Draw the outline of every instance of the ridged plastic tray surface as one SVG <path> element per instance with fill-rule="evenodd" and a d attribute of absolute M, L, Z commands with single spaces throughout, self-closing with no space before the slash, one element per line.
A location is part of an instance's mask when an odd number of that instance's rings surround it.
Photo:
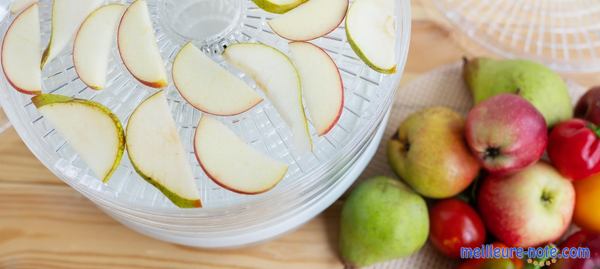
<path fill-rule="evenodd" d="M 333 183 L 328 180 L 337 180 L 334 175 L 344 169 L 369 140 L 391 103 L 406 60 L 410 31 L 410 2 L 397 1 L 397 36 L 398 72 L 393 75 L 383 75 L 371 70 L 357 57 L 348 44 L 343 23 L 331 33 L 312 42 L 328 51 L 339 67 L 345 90 L 345 105 L 339 122 L 328 135 L 319 137 L 311 126 L 311 133 L 315 145 L 313 153 L 301 153 L 293 147 L 290 131 L 274 108 L 267 100 L 248 112 L 235 116 L 218 118 L 249 144 L 272 157 L 284 161 L 290 165 L 287 175 L 276 188 L 264 194 L 251 196 L 233 193 L 218 186 L 205 175 L 197 162 L 193 152 L 192 139 L 197 124 L 202 114 L 184 101 L 172 84 L 165 89 L 171 109 L 196 179 L 204 205 L 202 209 L 178 209 L 153 187 L 136 174 L 126 155 L 108 184 L 101 184 L 78 155 L 38 112 L 28 97 L 13 90 L 2 75 L 1 80 L 0 101 L 9 118 L 22 138 L 35 155 L 60 178 L 89 198 L 120 209 L 140 214 L 151 214 L 159 216 L 181 216 L 218 217 L 214 225 L 224 222 L 227 215 L 233 220 L 243 216 L 260 219 L 259 214 L 273 215 L 283 212 L 305 199 L 317 199 L 320 190 Z M 71 49 L 67 49 L 43 69 L 43 91 L 96 101 L 105 105 L 113 111 L 125 125 L 130 114 L 139 103 L 156 91 L 140 84 L 129 74 L 123 65 L 115 45 L 111 58 L 108 87 L 101 91 L 95 91 L 85 86 L 78 77 L 73 67 Z M 288 42 L 273 33 L 266 22 L 275 15 L 267 13 L 256 7 L 252 1 L 242 0 L 240 19 L 233 27 L 231 32 L 208 45 L 203 43 L 196 44 L 217 61 L 246 81 L 260 93 L 253 81 L 225 64 L 219 54 L 225 45 L 238 42 L 262 42 L 286 52 Z M 148 0 L 159 48 L 169 71 L 175 54 L 187 40 L 172 28 L 165 13 L 165 7 L 178 1 Z M 42 0 L 40 4 L 43 44 L 48 40 L 50 31 L 50 1 Z M 14 16 L 4 12 L 5 16 L 0 23 L 0 33 L 4 33 Z M 0 0 L 0 6 L 8 6 L 8 0 Z M 231 8 L 223 4 L 218 8 Z"/>

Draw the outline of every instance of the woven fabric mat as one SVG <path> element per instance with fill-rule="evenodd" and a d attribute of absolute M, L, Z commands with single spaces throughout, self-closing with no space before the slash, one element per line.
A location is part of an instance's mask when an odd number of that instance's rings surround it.
<path fill-rule="evenodd" d="M 386 128 L 383 139 L 373 159 L 360 177 L 359 181 L 375 176 L 383 175 L 397 178 L 388 164 L 386 153 L 387 141 L 406 117 L 412 113 L 431 106 L 445 106 L 451 108 L 464 115 L 469 111 L 473 104 L 472 99 L 462 77 L 462 61 L 440 67 L 415 79 L 399 89 L 390 116 L 389 122 Z M 428 242 L 420 251 L 412 256 L 375 265 L 368 268 L 375 269 L 407 268 L 414 269 L 449 269 L 455 267 L 455 262 L 439 254 Z M 573 103 L 585 92 L 585 88 L 571 82 L 567 82 Z"/>

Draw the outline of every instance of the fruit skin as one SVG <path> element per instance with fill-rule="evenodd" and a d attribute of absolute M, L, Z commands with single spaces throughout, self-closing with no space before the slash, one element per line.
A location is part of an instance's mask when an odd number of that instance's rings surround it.
<path fill-rule="evenodd" d="M 464 119 L 456 112 L 444 107 L 433 107 L 412 114 L 401 124 L 397 132 L 389 141 L 387 151 L 389 163 L 394 171 L 417 192 L 424 196 L 431 198 L 446 198 L 456 195 L 468 187 L 478 174 L 480 167 L 476 158 L 472 156 L 464 140 L 463 134 L 464 130 Z"/>
<path fill-rule="evenodd" d="M 600 174 L 596 174 L 587 178 L 573 182 L 574 188 L 575 188 L 576 198 L 573 220 L 575 224 L 587 230 L 600 233 L 600 211 L 598 207 L 600 204 Z"/>
<path fill-rule="evenodd" d="M 306 2 L 307 0 L 297 0 L 294 2 L 289 4 L 283 5 L 278 5 L 268 0 L 253 0 L 254 3 L 260 8 L 266 11 L 271 13 L 282 14 L 287 12 Z"/>
<path fill-rule="evenodd" d="M 584 259 L 585 258 L 575 259 L 558 259 L 557 263 L 552 265 L 549 269 L 595 269 L 600 268 L 600 235 L 589 231 L 581 230 L 569 236 L 560 246 L 560 249 L 575 247 L 576 248 L 588 248 L 590 252 L 590 258 Z"/>
<path fill-rule="evenodd" d="M 470 205 L 463 201 L 456 198 L 444 200 L 438 202 L 430 209 L 429 214 L 431 224 L 430 227 L 430 240 L 435 247 L 442 253 L 448 257 L 456 259 L 460 258 L 460 251 L 462 247 L 468 247 L 472 248 L 479 247 L 485 242 L 486 236 L 485 228 L 483 222 L 477 213 Z"/>
<path fill-rule="evenodd" d="M 486 58 L 477 58 L 470 60 L 465 60 L 463 71 L 465 80 L 472 94 L 476 104 L 501 93 L 514 93 L 519 95 L 534 105 L 541 113 L 544 117 L 548 126 L 551 127 L 557 123 L 571 118 L 573 113 L 572 106 L 567 86 L 560 76 L 543 65 L 531 61 L 518 59 L 510 60 L 497 60 Z"/>
<path fill-rule="evenodd" d="M 15 84 L 15 82 L 11 81 L 10 77 L 6 70 L 5 58 L 3 55 L 0 60 L 2 61 L 3 72 L 9 84 L 18 91 L 24 94 L 37 95 L 42 93 L 41 87 L 38 89 L 24 89 Z M 5 33 L 2 43 L 2 49 L 4 49 L 7 35 L 6 35 L 16 22 L 18 21 L 19 17 L 24 15 L 31 11 L 38 12 L 39 4 L 36 2 L 24 9 L 21 13 L 17 15 L 8 28 Z"/>
<path fill-rule="evenodd" d="M 488 176 L 483 181 L 478 193 L 478 206 L 480 214 L 490 233 L 507 245 L 513 247 L 532 247 L 557 240 L 569 226 L 573 212 L 575 200 L 575 194 L 573 186 L 570 181 L 564 178 L 551 166 L 541 161 L 525 169 L 507 177 Z"/>
<path fill-rule="evenodd" d="M 344 204 L 341 215 L 340 242 L 341 258 L 350 266 L 364 266 L 391 259 L 407 256 L 419 250 L 426 243 L 429 227 L 429 222 L 426 203 L 423 198 L 399 181 L 385 177 L 375 177 L 360 183 L 352 192 Z"/>
<path fill-rule="evenodd" d="M 517 95 L 511 94 L 499 94 L 484 101 L 475 106 L 468 114 L 466 123 L 465 132 L 467 142 L 472 151 L 478 158 L 483 167 L 492 174 L 504 175 L 513 173 L 538 161 L 544 152 L 548 141 L 546 124 L 543 117 L 529 102 Z"/>
<path fill-rule="evenodd" d="M 587 120 L 597 125 L 600 125 L 600 86 L 596 86 L 589 89 L 578 101 L 575 107 L 574 114 L 575 117 Z"/>
<path fill-rule="evenodd" d="M 593 174 L 600 172 L 600 129 L 593 124 L 580 119 L 573 119 L 557 124 L 552 130 L 549 137 L 549 142 L 547 151 L 552 163 L 561 173 L 565 177 L 575 180 L 583 179 Z"/>
<path fill-rule="evenodd" d="M 195 200 L 189 199 L 184 198 L 166 188 L 153 178 L 149 176 L 136 165 L 135 157 L 131 155 L 129 144 L 126 144 L 128 156 L 134 169 L 138 175 L 140 175 L 142 178 L 155 187 L 169 199 L 172 203 L 181 208 L 199 208 L 203 206 L 200 199 Z M 153 98 L 160 98 L 160 95 L 164 94 L 163 91 L 159 91 L 142 101 L 142 103 L 147 101 Z M 134 116 L 136 111 L 134 110 L 130 116 L 128 124 L 126 128 L 127 129 L 129 128 L 129 124 Z"/>
<path fill-rule="evenodd" d="M 51 94 L 41 94 L 35 96 L 31 98 L 32 102 L 36 108 L 40 108 L 44 106 L 53 104 L 62 103 L 71 103 L 73 102 L 89 106 L 102 111 L 111 118 L 117 128 L 119 143 L 120 146 L 117 152 L 117 155 L 110 171 L 101 179 L 103 183 L 107 183 L 110 179 L 112 175 L 117 168 L 122 158 L 124 152 L 125 146 L 125 136 L 123 128 L 121 123 L 117 116 L 111 111 L 106 107 L 99 103 L 92 101 L 80 99 L 73 98 L 61 95 Z"/>
<path fill-rule="evenodd" d="M 132 67 L 128 66 L 127 61 L 124 59 L 123 54 L 122 46 L 119 41 L 121 39 L 120 34 L 123 24 L 125 18 L 128 12 L 133 5 L 137 3 L 141 4 L 141 2 L 146 0 L 134 0 L 129 6 L 121 18 L 117 31 L 117 47 L 123 63 L 125 67 L 132 76 L 141 83 L 149 87 L 157 89 L 162 89 L 168 86 L 168 82 L 166 76 L 156 81 L 147 81 L 140 78 L 136 76 L 132 69 Z M 162 57 L 161 60 L 162 62 Z"/>
<path fill-rule="evenodd" d="M 350 33 L 346 30 L 346 34 L 348 41 L 350 45 L 353 50 L 361 60 L 371 68 L 376 71 L 380 73 L 387 74 L 392 74 L 396 73 L 397 69 L 397 65 L 392 68 L 388 69 L 384 69 L 377 66 L 370 61 L 355 42 Z M 347 22 L 345 26 L 347 30 Z"/>

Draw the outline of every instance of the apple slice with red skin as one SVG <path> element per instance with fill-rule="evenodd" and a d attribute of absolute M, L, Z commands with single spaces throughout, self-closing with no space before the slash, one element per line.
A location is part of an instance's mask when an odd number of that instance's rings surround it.
<path fill-rule="evenodd" d="M 145 0 L 136 0 L 127 9 L 123 15 L 120 22 L 117 35 L 117 42 L 121 58 L 128 71 L 139 81 L 144 85 L 155 88 L 165 88 L 168 84 L 167 77 L 165 69 L 156 40 L 147 4 Z"/>
<path fill-rule="evenodd" d="M 94 11 L 84 20 L 77 33 L 74 41 L 73 52 L 73 61 L 75 69 L 82 81 L 92 89 L 99 90 L 105 88 L 107 70 L 111 47 L 112 49 L 116 28 L 124 11 L 127 6 L 120 4 L 109 4 L 99 8 Z"/>
<path fill-rule="evenodd" d="M 349 4 L 349 0 L 311 0 L 280 16 L 269 21 L 268 23 L 272 30 L 278 35 L 286 39 L 294 41 L 308 41 L 326 35 L 334 30 L 340 25 L 344 18 Z"/>
<path fill-rule="evenodd" d="M 288 167 L 287 164 L 271 159 L 245 143 L 223 124 L 216 120 L 208 116 L 203 116 L 200 121 L 196 131 L 194 142 L 196 156 L 202 168 L 209 177 L 217 184 L 225 188 L 234 192 L 246 194 L 256 194 L 265 192 L 276 186 L 283 178 L 287 172 Z"/>
<path fill-rule="evenodd" d="M 2 68 L 8 82 L 18 91 L 25 94 L 40 94 L 42 86 L 40 65 L 39 65 L 41 57 L 40 42 L 39 5 L 36 3 L 30 6 L 17 16 L 6 31 L 2 45 L 1 58 Z"/>
<path fill-rule="evenodd" d="M 242 113 L 252 108 L 262 101 L 263 99 L 244 82 L 239 78 L 233 75 L 211 59 L 191 43 L 188 43 L 178 52 L 173 63 L 172 73 L 173 81 L 177 90 L 186 101 L 196 108 L 206 113 L 223 116 L 228 116 Z"/>
<path fill-rule="evenodd" d="M 288 45 L 291 52 L 290 57 L 297 69 L 301 80 L 302 88 L 302 94 L 312 121 L 319 135 L 324 135 L 330 131 L 338 121 L 343 111 L 344 99 L 344 91 L 342 79 L 337 66 L 333 60 L 325 51 L 313 44 L 306 42 L 293 42 Z"/>

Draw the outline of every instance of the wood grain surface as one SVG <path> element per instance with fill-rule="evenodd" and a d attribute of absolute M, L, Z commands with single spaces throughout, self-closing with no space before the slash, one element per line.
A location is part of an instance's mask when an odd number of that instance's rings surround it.
<path fill-rule="evenodd" d="M 10 130 L 0 135 L 0 268 L 20 269 L 123 268 L 344 268 L 337 256 L 338 217 L 341 203 L 336 203 L 316 218 L 295 231 L 269 242 L 244 248 L 228 250 L 206 250 L 184 247 L 151 239 L 131 231 L 110 218 L 75 191 L 60 181 L 39 162 L 21 141 L 14 130 Z M 468 47 L 459 33 L 442 20 L 441 16 L 429 10 L 427 2 L 413 1 L 413 21 L 410 53 L 403 81 L 408 81 L 425 72 L 440 65 L 453 62 L 465 55 L 473 56 L 476 50 Z M 566 75 L 584 85 L 600 84 L 600 75 Z"/>

